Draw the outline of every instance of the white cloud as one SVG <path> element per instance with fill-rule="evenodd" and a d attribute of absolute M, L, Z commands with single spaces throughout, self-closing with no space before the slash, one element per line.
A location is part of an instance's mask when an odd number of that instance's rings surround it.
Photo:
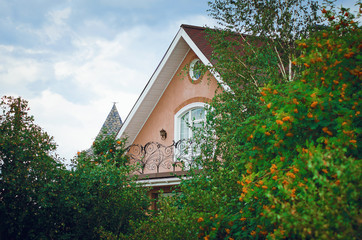
<path fill-rule="evenodd" d="M 57 25 L 65 25 L 65 20 L 67 20 L 72 12 L 70 7 L 65 8 L 60 10 L 53 10 L 48 13 L 48 15 L 53 23 Z"/>
<path fill-rule="evenodd" d="M 72 31 L 68 25 L 66 21 L 69 17 L 71 13 L 71 9 L 70 7 L 58 10 L 52 10 L 47 13 L 47 17 L 46 18 L 47 20 L 42 28 L 36 31 L 37 34 L 40 40 L 41 38 L 43 42 L 48 45 L 56 42 L 59 40 L 64 36 L 69 35 L 73 35 Z"/>
<path fill-rule="evenodd" d="M 41 74 L 42 70 L 42 64 L 33 59 L 25 57 L 13 57 L 12 55 L 15 50 L 19 50 L 14 47 L 10 46 L 0 46 L 0 81 L 3 89 L 19 87 L 20 89 L 24 88 L 27 83 L 36 81 Z"/>
<path fill-rule="evenodd" d="M 28 100 L 31 109 L 30 113 L 35 116 L 35 122 L 43 128 L 48 133 L 55 138 L 55 141 L 58 145 L 58 152 L 61 153 L 60 157 L 64 157 L 69 160 L 71 158 L 79 151 L 88 149 L 91 145 L 99 131 L 112 106 L 111 97 L 99 99 L 86 105 L 76 104 L 67 100 L 59 94 L 47 90 L 42 92 L 40 96 Z M 118 100 L 128 104 L 117 104 L 118 112 L 128 112 L 133 105 L 129 103 L 136 100 L 137 96 L 138 95 L 125 93 L 121 95 L 117 95 Z"/>

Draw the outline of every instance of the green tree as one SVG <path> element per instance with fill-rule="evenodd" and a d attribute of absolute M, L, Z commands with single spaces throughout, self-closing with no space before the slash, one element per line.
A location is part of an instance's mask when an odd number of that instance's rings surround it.
<path fill-rule="evenodd" d="M 73 168 L 67 172 L 63 179 L 64 195 L 64 203 L 67 213 L 64 220 L 64 225 L 61 234 L 67 233 L 66 236 L 72 239 L 88 239 L 111 238 L 116 239 L 130 233 L 130 222 L 136 222 L 145 218 L 149 203 L 149 199 L 147 195 L 147 189 L 136 183 L 135 178 L 131 176 L 135 170 L 135 166 L 128 165 L 128 158 L 125 154 L 126 150 L 125 146 L 125 140 L 116 140 L 114 136 L 106 136 L 96 139 L 90 151 L 80 152 L 75 160 L 75 164 Z"/>
<path fill-rule="evenodd" d="M 260 88 L 268 84 L 282 84 L 294 80 L 300 72 L 300 67 L 292 64 L 293 57 L 300 55 L 300 49 L 297 49 L 295 41 L 303 37 L 307 37 L 319 22 L 317 11 L 318 7 L 317 1 L 309 0 L 283 1 L 259 1 L 217 0 L 209 2 L 209 14 L 218 21 L 222 28 L 218 30 L 208 30 L 208 37 L 213 50 L 212 60 L 213 66 L 208 69 L 221 75 L 223 83 L 222 93 L 216 95 L 211 105 L 214 110 L 210 112 L 208 119 L 211 127 L 218 137 L 222 138 L 222 141 L 213 141 L 216 146 L 216 155 L 223 154 L 222 158 L 226 160 L 235 158 L 235 152 L 233 147 L 236 143 L 233 136 L 230 132 L 235 132 L 240 123 L 247 118 L 256 114 L 260 111 L 259 98 L 263 99 Z"/>
<path fill-rule="evenodd" d="M 229 131 L 229 138 L 234 138 L 235 145 L 231 146 L 233 157 L 219 164 L 218 169 L 205 171 L 210 175 L 196 176 L 190 181 L 192 187 L 194 181 L 206 183 L 210 190 L 215 189 L 214 194 L 208 192 L 209 198 L 218 199 L 217 204 L 219 209 L 206 201 L 207 208 L 200 212 L 199 220 L 200 226 L 200 235 L 208 239 L 252 239 L 256 238 L 329 239 L 360 239 L 360 227 L 359 219 L 361 207 L 359 193 L 361 186 L 360 137 L 361 67 L 360 42 L 362 32 L 352 13 L 342 7 L 338 13 L 323 8 L 322 12 L 328 23 L 327 27 L 297 42 L 301 55 L 292 63 L 302 69 L 300 75 L 295 81 L 283 84 L 268 84 L 260 89 L 262 96 L 257 102 L 260 106 L 258 113 L 248 117 L 242 122 L 233 127 L 227 115 L 222 115 L 220 123 L 223 119 L 226 128 L 231 126 L 236 131 Z M 195 195 L 200 187 L 196 187 L 187 193 Z M 224 141 L 223 134 L 217 141 Z M 226 101 L 217 106 L 227 105 Z M 231 114 L 241 110 L 236 108 Z M 193 202 L 185 202 L 195 206 Z M 224 176 L 227 182 L 223 181 Z"/>
<path fill-rule="evenodd" d="M 145 218 L 149 202 L 147 194 L 147 189 L 137 184 L 132 174 L 136 167 L 128 164 L 124 140 L 115 140 L 114 136 L 109 136 L 97 139 L 92 147 L 91 151 L 79 153 L 71 169 L 66 169 L 53 154 L 56 146 L 52 139 L 38 126 L 34 124 L 33 117 L 28 115 L 28 106 L 26 101 L 19 98 L 3 97 L 0 105 L 2 112 L 0 119 L 0 161 L 1 165 L 0 200 L 0 215 L 2 222 L 0 229 L 0 239 L 116 239 L 131 233 L 130 222 L 137 222 Z"/>
<path fill-rule="evenodd" d="M 33 117 L 28 115 L 28 103 L 20 98 L 4 97 L 1 100 L 0 107 L 2 112 L 0 116 L 0 157 L 1 171 L 0 194 L 0 214 L 2 221 L 0 229 L 0 235 L 2 239 L 16 239 L 35 238 L 39 233 L 45 230 L 41 228 L 48 226 L 48 223 L 44 217 L 45 211 L 42 207 L 43 200 L 48 197 L 44 186 L 58 184 L 56 176 L 61 166 L 51 154 L 55 150 L 56 146 L 51 137 L 38 126 L 34 124 Z"/>

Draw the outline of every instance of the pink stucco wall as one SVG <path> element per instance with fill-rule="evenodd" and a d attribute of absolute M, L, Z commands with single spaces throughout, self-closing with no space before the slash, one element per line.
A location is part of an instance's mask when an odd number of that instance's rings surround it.
<path fill-rule="evenodd" d="M 201 80 L 195 83 L 191 82 L 188 74 L 185 74 L 185 65 L 189 64 L 196 58 L 196 54 L 190 50 L 163 94 L 153 111 L 150 115 L 143 127 L 132 144 L 139 144 L 144 145 L 150 141 L 158 142 L 166 146 L 172 145 L 174 138 L 174 118 L 176 113 L 183 107 L 191 103 L 198 102 L 209 102 L 213 97 L 217 88 L 217 82 L 215 78 L 208 73 L 205 73 Z M 160 132 L 161 128 L 167 131 L 167 138 L 164 140 L 161 139 Z M 145 174 L 152 173 L 152 171 L 145 169 Z M 160 169 L 160 172 L 166 172 L 171 170 L 164 169 Z"/>
<path fill-rule="evenodd" d="M 134 143 L 143 145 L 151 141 L 155 141 L 165 145 L 171 145 L 174 138 L 174 114 L 183 107 L 193 102 L 208 102 L 208 100 L 212 99 L 217 88 L 217 81 L 209 74 L 207 72 L 199 83 L 192 83 L 189 79 L 188 74 L 185 76 L 185 70 L 183 70 L 186 64 L 190 64 L 191 61 L 196 58 L 196 54 L 194 52 L 190 51 L 179 68 L 159 101 L 135 140 Z M 160 136 L 160 130 L 162 129 L 166 130 L 167 134 L 167 140 L 162 140 Z"/>

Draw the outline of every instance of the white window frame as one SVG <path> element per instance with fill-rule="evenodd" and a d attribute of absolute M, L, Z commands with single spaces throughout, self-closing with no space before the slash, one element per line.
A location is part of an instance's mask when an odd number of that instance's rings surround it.
<path fill-rule="evenodd" d="M 208 106 L 208 104 L 201 102 L 197 102 L 186 105 L 182 108 L 175 114 L 174 119 L 174 124 L 175 122 L 174 129 L 174 138 L 175 142 L 181 140 L 180 137 L 180 126 L 181 118 L 185 113 L 197 108 L 201 108 L 206 109 L 204 108 Z M 204 121 L 206 120 L 205 118 Z M 191 132 L 191 129 L 190 130 Z"/>
<path fill-rule="evenodd" d="M 198 108 L 206 109 L 204 108 L 210 105 L 206 104 L 208 103 L 200 102 L 196 102 L 189 104 L 180 109 L 175 115 L 174 118 L 174 141 L 177 142 L 180 140 L 181 140 L 180 135 L 181 135 L 180 131 L 181 121 L 182 116 L 188 112 L 190 112 L 189 113 L 191 117 L 191 110 Z M 180 161 L 175 154 L 174 159 L 175 162 L 180 162 Z M 192 138 L 192 131 L 190 128 L 190 138 Z M 205 117 L 203 121 L 205 122 L 206 120 L 206 111 L 205 113 Z M 186 164 L 186 169 L 187 167 L 187 162 Z"/>

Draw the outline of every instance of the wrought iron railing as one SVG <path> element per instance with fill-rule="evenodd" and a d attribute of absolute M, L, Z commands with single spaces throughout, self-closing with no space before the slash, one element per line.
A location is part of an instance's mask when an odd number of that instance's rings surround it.
<path fill-rule="evenodd" d="M 195 164 L 195 159 L 200 155 L 200 151 L 197 143 L 189 139 L 184 140 L 180 140 L 168 146 L 162 144 L 157 142 L 149 142 L 144 145 L 136 144 L 130 145 L 127 149 L 127 153 L 130 159 L 130 164 L 138 165 L 139 167 L 136 171 L 137 174 L 168 172 L 174 172 L 180 169 L 186 170 L 190 168 L 191 165 Z"/>

